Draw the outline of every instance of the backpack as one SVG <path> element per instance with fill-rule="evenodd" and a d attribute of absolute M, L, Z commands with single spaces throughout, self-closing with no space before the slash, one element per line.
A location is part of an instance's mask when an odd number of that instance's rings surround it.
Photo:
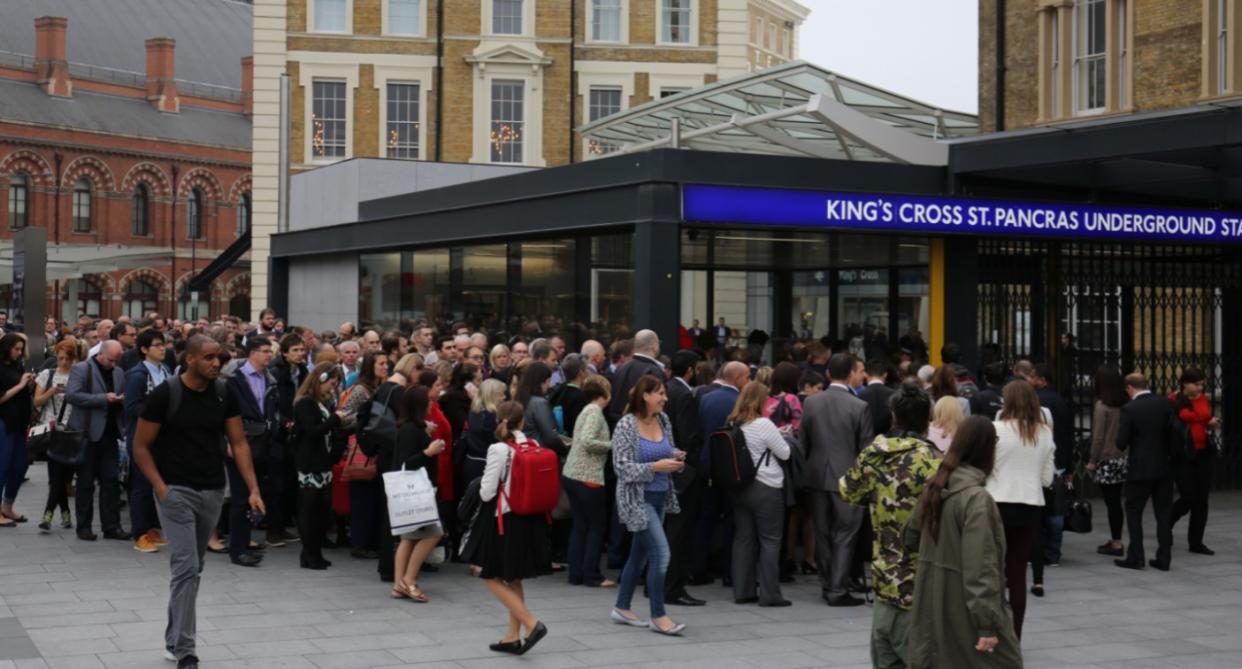
<path fill-rule="evenodd" d="M 395 413 L 390 405 L 396 386 L 391 386 L 383 401 L 373 397 L 369 405 L 369 410 L 365 413 L 365 423 L 361 411 L 358 422 L 362 426 L 357 437 L 357 442 L 363 453 L 369 457 L 375 457 L 381 450 L 386 448 L 391 451 L 395 446 L 397 429 Z"/>
<path fill-rule="evenodd" d="M 766 460 L 770 460 L 772 453 L 767 449 L 757 462 L 753 460 L 740 425 L 730 424 L 712 433 L 709 437 L 708 445 L 711 465 L 710 478 L 714 485 L 719 485 L 730 491 L 742 490 L 755 480 L 757 469 Z"/>
<path fill-rule="evenodd" d="M 557 505 L 560 497 L 560 471 L 559 459 L 555 451 L 543 447 L 529 437 L 522 445 L 509 441 L 511 451 L 506 473 L 499 484 L 499 495 L 514 514 L 527 516 L 540 514 L 549 515 Z M 504 535 L 503 514 L 499 514 L 497 518 L 499 534 Z M 505 493 L 506 479 L 510 492 Z"/>
<path fill-rule="evenodd" d="M 183 388 L 179 375 L 174 374 L 168 376 L 165 381 L 169 389 L 169 399 L 161 429 L 170 423 L 176 414 L 182 402 Z M 218 399 L 223 407 L 227 404 L 227 381 L 218 377 L 212 384 L 215 390 Z M 227 440 L 222 429 L 220 437 L 221 447 L 227 455 Z"/>

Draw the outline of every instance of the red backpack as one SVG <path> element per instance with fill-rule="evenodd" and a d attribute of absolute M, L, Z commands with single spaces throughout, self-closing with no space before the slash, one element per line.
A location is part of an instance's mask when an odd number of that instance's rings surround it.
<path fill-rule="evenodd" d="M 507 473 L 500 483 L 499 494 L 504 503 L 508 504 L 511 512 L 518 515 L 530 515 L 549 514 L 557 505 L 560 496 L 559 459 L 555 452 L 528 438 L 523 444 L 508 442 L 512 450 Z M 504 535 L 503 514 L 497 516 L 499 533 Z M 509 493 L 505 493 L 505 479 L 509 480 Z"/>

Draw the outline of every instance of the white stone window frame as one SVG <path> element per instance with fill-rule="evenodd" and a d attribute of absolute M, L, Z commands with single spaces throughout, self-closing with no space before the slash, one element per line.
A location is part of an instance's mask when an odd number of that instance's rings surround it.
<path fill-rule="evenodd" d="M 403 37 L 426 38 L 428 34 L 427 27 L 428 6 L 433 0 L 419 0 L 419 31 L 416 33 L 404 33 L 394 32 L 391 27 L 390 17 L 390 8 L 391 0 L 381 0 L 381 32 L 384 37 Z"/>
<path fill-rule="evenodd" d="M 330 164 L 352 158 L 354 149 L 353 134 L 356 122 L 354 114 L 354 99 L 359 79 L 359 68 L 357 64 L 324 63 L 302 62 L 299 67 L 299 85 L 303 87 L 304 107 L 303 111 L 304 127 L 304 146 L 303 163 L 319 165 Z M 315 157 L 313 151 L 313 83 L 314 79 L 327 80 L 344 80 L 346 85 L 346 132 L 345 155 L 340 157 Z"/>
<path fill-rule="evenodd" d="M 494 0 L 481 0 L 481 36 L 503 39 L 528 38 L 534 39 L 535 35 L 536 7 L 536 0 L 522 0 L 522 32 L 518 34 L 504 33 L 494 33 L 493 28 L 493 16 Z"/>
<path fill-rule="evenodd" d="M 628 44 L 630 40 L 629 34 L 630 0 L 621 0 L 620 21 L 620 40 L 610 40 L 594 39 L 593 34 L 595 7 L 595 0 L 586 0 L 586 42 L 592 44 Z"/>
<path fill-rule="evenodd" d="M 307 26 L 308 32 L 313 33 L 342 35 L 343 34 L 348 35 L 353 34 L 353 20 L 354 0 L 344 0 L 345 4 L 345 31 L 329 30 L 324 30 L 315 25 L 316 4 L 322 0 L 307 0 Z"/>
<path fill-rule="evenodd" d="M 621 89 L 621 106 L 619 111 L 624 111 L 630 108 L 631 98 L 634 94 L 634 85 L 635 75 L 631 73 L 588 73 L 578 72 L 578 85 L 582 100 L 581 104 L 580 117 L 583 121 L 590 119 L 590 90 L 595 89 Z M 588 143 L 583 140 L 581 148 L 582 159 L 588 159 L 602 157 L 590 153 Z"/>
<path fill-rule="evenodd" d="M 434 64 L 423 67 L 410 67 L 379 65 L 374 65 L 374 79 L 379 92 L 379 141 L 380 157 L 387 157 L 388 133 L 387 127 L 388 91 L 388 84 L 414 84 L 419 86 L 419 154 L 417 160 L 428 160 L 427 130 L 429 125 L 427 120 L 429 92 L 434 88 Z M 433 61 L 435 57 L 424 57 Z"/>
<path fill-rule="evenodd" d="M 474 130 L 472 163 L 487 164 L 521 165 L 537 167 L 547 166 L 543 153 L 543 67 L 539 65 L 506 63 L 480 63 L 475 66 L 473 104 Z M 523 161 L 519 163 L 494 163 L 491 159 L 491 135 L 492 80 L 520 80 L 525 83 L 523 105 Z"/>
<path fill-rule="evenodd" d="M 700 17 L 700 0 L 690 0 L 690 10 L 689 33 L 690 38 L 688 42 L 672 42 L 664 40 L 664 4 L 666 0 L 655 0 L 655 41 L 658 46 L 673 48 L 699 47 Z"/>

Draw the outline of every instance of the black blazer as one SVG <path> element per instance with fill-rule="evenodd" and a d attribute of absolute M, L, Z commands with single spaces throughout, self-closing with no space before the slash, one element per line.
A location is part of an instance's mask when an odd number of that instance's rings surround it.
<path fill-rule="evenodd" d="M 895 390 L 881 383 L 873 383 L 867 385 L 857 396 L 866 401 L 870 408 L 873 425 L 873 435 L 886 435 L 891 428 L 892 424 L 892 415 L 890 402 Z"/>
<path fill-rule="evenodd" d="M 1073 470 L 1076 447 L 1074 433 L 1074 417 L 1073 412 L 1058 392 L 1051 386 L 1046 386 L 1036 392 L 1042 408 L 1047 408 L 1051 412 L 1053 420 L 1053 433 L 1055 448 L 1055 465 L 1057 469 Z"/>
<path fill-rule="evenodd" d="M 624 414 L 629 399 L 628 395 L 639 379 L 644 375 L 650 374 L 658 378 L 662 383 L 665 379 L 663 368 L 656 361 L 641 354 L 636 354 L 627 362 L 619 367 L 611 381 L 612 398 L 605 414 L 611 428 L 615 428 L 616 424 Z"/>
<path fill-rule="evenodd" d="M 433 484 L 437 481 L 438 456 L 429 457 L 423 453 L 430 445 L 432 441 L 421 421 L 404 423 L 398 430 L 396 440 L 392 470 L 400 470 L 404 464 L 405 470 L 415 470 L 421 468 L 426 468 L 429 479 Z"/>
<path fill-rule="evenodd" d="M 307 473 L 319 473 L 331 471 L 333 465 L 338 458 L 332 451 L 326 438 L 332 431 L 340 428 L 341 422 L 337 413 L 330 413 L 324 418 L 319 402 L 309 397 L 303 397 L 294 406 L 294 461 L 298 472 Z"/>
<path fill-rule="evenodd" d="M 1177 413 L 1171 400 L 1165 396 L 1149 393 L 1137 397 L 1122 407 L 1116 448 L 1128 454 L 1128 481 L 1150 481 L 1166 479 L 1172 475 L 1172 444 Z"/>
<path fill-rule="evenodd" d="M 688 465 L 684 471 L 673 474 L 674 484 L 679 492 L 684 491 L 698 476 L 696 469 L 700 459 L 704 441 L 698 403 L 691 388 L 677 379 L 673 379 L 667 383 L 668 402 L 665 407 L 665 412 L 670 419 L 675 443 L 687 453 L 686 461 Z"/>

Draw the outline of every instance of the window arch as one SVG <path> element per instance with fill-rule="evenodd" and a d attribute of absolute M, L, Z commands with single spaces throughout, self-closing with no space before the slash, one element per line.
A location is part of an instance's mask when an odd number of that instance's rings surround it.
<path fill-rule="evenodd" d="M 73 193 L 73 232 L 88 233 L 92 231 L 91 209 L 92 205 L 92 184 L 88 178 L 82 177 L 75 182 Z"/>
<path fill-rule="evenodd" d="M 159 288 L 148 280 L 142 279 L 134 279 L 129 284 L 124 299 L 123 309 L 125 314 L 135 321 L 141 320 L 147 313 L 159 310 Z"/>
<path fill-rule="evenodd" d="M 249 193 L 243 193 L 238 200 L 237 209 L 237 221 L 236 236 L 240 237 L 250 232 L 251 224 L 251 197 Z"/>
<path fill-rule="evenodd" d="M 31 178 L 23 172 L 18 172 L 10 176 L 8 194 L 8 225 L 10 229 L 20 229 L 29 225 L 29 209 Z"/>
<path fill-rule="evenodd" d="M 147 236 L 151 234 L 150 217 L 150 189 L 145 183 L 138 183 L 134 190 L 132 198 L 131 230 L 133 236 Z"/>
<path fill-rule="evenodd" d="M 194 188 L 189 195 L 187 203 L 187 238 L 193 240 L 201 239 L 203 230 L 202 227 L 202 221 L 204 209 L 204 199 L 202 191 L 198 188 Z"/>

